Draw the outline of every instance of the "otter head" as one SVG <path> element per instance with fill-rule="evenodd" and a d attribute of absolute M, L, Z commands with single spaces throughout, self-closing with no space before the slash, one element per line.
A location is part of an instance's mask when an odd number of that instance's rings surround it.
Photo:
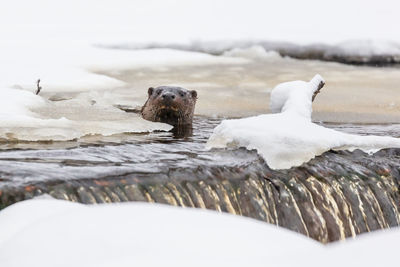
<path fill-rule="evenodd" d="M 141 111 L 143 118 L 151 121 L 168 123 L 174 126 L 192 124 L 194 110 L 197 97 L 197 93 L 194 89 L 190 91 L 181 87 L 165 86 L 160 86 L 155 88 L 151 87 L 148 90 L 148 98 Z"/>

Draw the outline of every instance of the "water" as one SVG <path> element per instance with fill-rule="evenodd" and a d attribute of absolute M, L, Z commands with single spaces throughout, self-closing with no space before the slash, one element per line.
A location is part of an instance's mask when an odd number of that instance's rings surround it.
<path fill-rule="evenodd" d="M 244 149 L 228 150 L 215 150 L 209 151 L 205 149 L 205 144 L 212 131 L 221 120 L 196 115 L 193 125 L 193 133 L 186 136 L 179 136 L 170 132 L 159 132 L 148 134 L 123 134 L 106 137 L 87 137 L 74 142 L 20 143 L 3 143 L 0 147 L 0 187 L 16 187 L 43 182 L 90 179 L 99 179 L 125 176 L 134 174 L 149 176 L 156 174 L 167 174 L 170 170 L 179 169 L 195 169 L 200 166 L 205 167 L 235 167 L 246 166 L 253 162 L 258 161 L 259 157 L 255 151 L 248 151 Z M 367 134 L 400 136 L 400 125 L 396 124 L 390 125 L 336 124 L 328 123 L 323 126 L 346 132 L 357 134 Z"/>
<path fill-rule="evenodd" d="M 114 90 L 115 95 L 121 94 L 132 103 L 142 104 L 147 92 L 147 88 L 151 86 L 174 84 L 197 90 L 199 98 L 196 108 L 196 114 L 211 117 L 243 117 L 261 114 L 269 112 L 269 99 L 271 90 L 279 83 L 295 80 L 310 80 L 317 73 L 321 74 L 326 80 L 326 85 L 313 103 L 314 119 L 318 121 L 342 123 L 400 123 L 400 69 L 392 67 L 380 68 L 355 66 L 312 60 L 298 60 L 290 58 L 283 58 L 274 53 L 250 49 L 229 54 L 230 57 L 239 57 L 249 60 L 245 63 L 227 64 L 218 64 L 174 66 L 145 68 L 132 68 L 128 70 L 110 71 L 99 71 L 105 74 L 110 75 L 127 83 L 127 87 Z"/>

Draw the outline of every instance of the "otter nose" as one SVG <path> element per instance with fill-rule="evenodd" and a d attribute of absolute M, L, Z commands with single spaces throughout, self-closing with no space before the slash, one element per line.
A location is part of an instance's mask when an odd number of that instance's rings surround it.
<path fill-rule="evenodd" d="M 174 94 L 166 93 L 167 94 L 163 94 L 162 97 L 164 100 L 172 100 L 176 97 L 175 96 Z"/>

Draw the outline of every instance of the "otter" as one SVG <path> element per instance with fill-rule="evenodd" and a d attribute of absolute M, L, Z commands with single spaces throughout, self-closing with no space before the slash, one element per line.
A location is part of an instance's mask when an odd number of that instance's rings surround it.
<path fill-rule="evenodd" d="M 190 91 L 184 88 L 171 86 L 160 86 L 155 88 L 151 87 L 148 90 L 148 98 L 141 110 L 141 114 L 144 119 L 155 122 L 162 122 L 175 126 L 184 126 L 191 125 L 193 120 L 193 115 L 197 98 L 197 93 L 194 89 Z"/>

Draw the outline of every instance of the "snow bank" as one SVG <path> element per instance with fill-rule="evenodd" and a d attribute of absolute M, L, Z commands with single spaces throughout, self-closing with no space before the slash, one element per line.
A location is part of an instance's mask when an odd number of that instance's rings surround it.
<path fill-rule="evenodd" d="M 203 266 L 207 264 L 223 266 L 295 266 L 320 266 L 322 261 L 326 266 L 340 266 L 352 264 L 375 267 L 377 263 L 390 265 L 396 262 L 396 244 L 400 234 L 398 228 L 357 238 L 353 241 L 325 246 L 294 232 L 247 218 L 206 210 L 183 208 L 145 203 L 106 204 L 89 206 L 64 201 L 47 199 L 38 199 L 20 202 L 0 211 L 0 264 L 5 267 L 20 266 L 130 266 L 134 265 L 157 266 Z"/>
<path fill-rule="evenodd" d="M 345 55 L 352 56 L 352 55 L 370 57 L 374 56 L 378 56 L 391 55 L 400 56 L 400 43 L 395 42 L 391 41 L 387 41 L 367 39 L 368 40 L 349 40 L 342 42 L 338 43 L 336 47 L 334 46 L 330 49 L 326 51 L 328 55 L 329 54 Z"/>
<path fill-rule="evenodd" d="M 265 160 L 272 169 L 284 169 L 299 165 L 331 149 L 339 150 L 344 149 L 354 150 L 359 149 L 369 152 L 375 152 L 381 148 L 400 147 L 400 139 L 391 137 L 363 136 L 352 135 L 325 128 L 311 122 L 312 104 L 312 97 L 318 86 L 323 80 L 321 76 L 317 75 L 310 82 L 298 81 L 283 83 L 276 86 L 271 93 L 270 105 L 271 111 L 276 113 L 234 120 L 224 120 L 214 130 L 207 143 L 207 148 L 244 147 L 250 150 L 255 149 Z"/>
<path fill-rule="evenodd" d="M 358 40 L 350 39 L 333 44 L 328 44 L 321 41 L 309 44 L 301 44 L 294 42 L 282 42 L 272 41 L 266 39 L 261 41 L 259 40 L 203 41 L 196 41 L 183 44 L 175 43 L 145 43 L 139 44 L 135 43 L 107 45 L 110 47 L 129 49 L 138 49 L 167 47 L 177 49 L 207 53 L 212 54 L 257 59 L 261 59 L 267 56 L 271 59 L 277 55 L 303 59 L 315 59 L 327 61 L 336 61 L 344 63 L 359 64 L 372 64 L 370 65 L 400 63 L 400 41 L 390 41 L 370 39 L 360 39 Z"/>
<path fill-rule="evenodd" d="M 32 91 L 36 91 L 36 82 L 40 77 L 43 92 L 64 92 L 109 89 L 125 86 L 124 82 L 104 75 L 92 73 L 102 71 L 114 71 L 137 68 L 211 64 L 231 64 L 245 62 L 241 59 L 223 58 L 205 54 L 171 50 L 172 49 L 157 49 L 142 51 L 126 51 L 96 47 L 84 42 L 38 42 L 26 44 L 18 42 L 5 41 L 0 44 L 0 54 L 2 61 L 0 69 L 0 84 L 4 87 L 16 87 Z"/>
<path fill-rule="evenodd" d="M 132 101 L 132 92 L 127 88 L 121 93 L 115 91 L 127 86 L 125 82 L 95 72 L 117 72 L 124 69 L 147 68 L 154 68 L 158 69 L 173 66 L 184 66 L 208 64 L 233 64 L 246 62 L 246 60 L 227 57 L 218 57 L 200 53 L 179 51 L 168 49 L 158 49 L 142 51 L 126 51 L 94 47 L 82 42 L 73 42 L 63 43 L 59 42 L 17 43 L 5 41 L 0 44 L 0 55 L 2 59 L 0 70 L 0 138 L 7 140 L 18 140 L 29 141 L 52 140 L 61 141 L 74 139 L 87 135 L 109 135 L 127 132 L 150 132 L 156 130 L 170 130 L 170 126 L 164 124 L 148 122 L 133 114 L 127 114 L 113 107 L 122 104 L 133 106 L 141 106 L 145 100 L 146 87 L 143 88 L 143 98 L 141 103 Z M 36 82 L 40 77 L 42 90 L 39 96 L 33 94 L 36 90 Z M 64 101 L 51 102 L 46 98 Z"/>
<path fill-rule="evenodd" d="M 18 203 L 0 212 L 0 264 L 5 267 L 18 266 L 97 266 L 130 266 L 134 265 L 157 266 L 204 266 L 205 264 L 242 266 L 247 263 L 253 266 L 265 266 L 265 262 L 295 264 L 298 259 L 284 257 L 288 253 L 300 256 L 299 249 L 306 253 L 301 257 L 305 262 L 307 253 L 305 247 L 312 251 L 321 249 L 321 245 L 298 234 L 246 218 L 195 209 L 186 209 L 156 204 L 138 203 L 90 206 L 55 200 L 31 200 Z"/>
<path fill-rule="evenodd" d="M 0 140 L 17 141 L 45 141 L 49 140 L 58 141 L 63 141 L 76 139 L 88 135 L 93 135 L 97 134 L 106 135 L 128 132 L 150 132 L 156 130 L 162 130 L 167 131 L 173 127 L 166 124 L 148 122 L 144 120 L 136 114 L 132 115 L 106 104 L 94 104 L 87 99 L 78 97 L 74 99 L 57 102 L 52 102 L 30 92 L 20 89 L 0 88 Z"/>
<path fill-rule="evenodd" d="M 46 131 L 45 140 L 56 140 L 62 136 L 62 132 L 66 132 L 70 141 L 70 139 L 78 138 L 76 131 L 72 129 L 72 125 L 70 121 L 63 117 L 56 119 L 42 119 L 36 116 L 29 108 L 37 108 L 46 104 L 46 101 L 40 97 L 30 92 L 17 89 L 0 88 L 0 140 L 15 140 L 19 139 L 23 136 L 23 140 L 36 141 L 38 137 L 34 133 L 35 131 L 40 132 Z"/>
<path fill-rule="evenodd" d="M 223 53 L 224 56 L 232 57 L 236 57 L 249 58 L 256 60 L 280 60 L 281 56 L 275 51 L 266 51 L 262 46 L 258 45 L 255 45 L 248 48 L 234 48 Z"/>

